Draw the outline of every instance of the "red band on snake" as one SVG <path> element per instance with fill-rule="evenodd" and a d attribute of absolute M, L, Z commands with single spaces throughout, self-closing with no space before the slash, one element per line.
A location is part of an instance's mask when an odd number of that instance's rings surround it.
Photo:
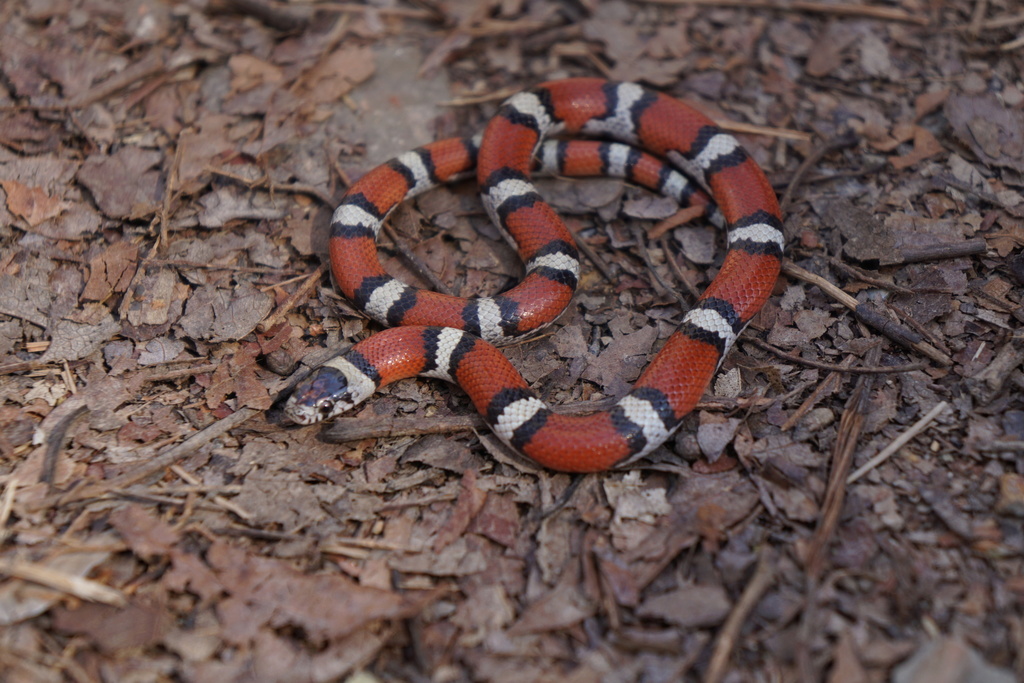
<path fill-rule="evenodd" d="M 551 82 L 510 98 L 488 125 L 477 156 L 472 141 L 447 140 L 413 151 L 373 170 L 352 187 L 333 216 L 330 263 L 341 290 L 369 315 L 387 325 L 406 325 L 378 333 L 323 366 L 296 388 L 285 409 L 294 421 L 306 424 L 341 413 L 393 380 L 420 375 L 459 383 L 502 440 L 547 468 L 569 471 L 597 471 L 634 461 L 663 443 L 697 402 L 736 337 L 767 300 L 779 272 L 783 243 L 778 205 L 767 179 L 736 141 L 683 102 L 635 85 L 588 78 Z M 729 233 L 729 250 L 718 274 L 630 391 L 612 409 L 585 416 L 560 415 L 543 404 L 502 354 L 483 338 L 500 344 L 538 329 L 553 320 L 569 302 L 578 278 L 579 264 L 573 239 L 558 215 L 539 196 L 529 179 L 538 151 L 546 169 L 565 174 L 622 176 L 685 201 L 708 201 L 662 159 L 709 192 Z M 468 300 L 417 290 L 389 277 L 379 264 L 374 240 L 388 211 L 403 199 L 471 170 L 474 160 L 486 210 L 517 243 L 527 270 L 518 286 L 494 298 Z M 557 133 L 615 139 L 629 146 L 586 143 L 544 143 L 544 137 Z"/>

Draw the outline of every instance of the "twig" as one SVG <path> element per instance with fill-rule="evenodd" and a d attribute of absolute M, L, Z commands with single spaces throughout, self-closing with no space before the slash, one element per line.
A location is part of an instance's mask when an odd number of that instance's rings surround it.
<path fill-rule="evenodd" d="M 145 383 L 159 382 L 193 376 L 209 372 L 214 372 L 219 367 L 219 363 L 206 363 L 201 365 L 160 372 L 155 372 L 151 374 L 142 374 L 138 381 Z"/>
<path fill-rule="evenodd" d="M 614 285 L 617 279 L 612 275 L 610 268 L 603 258 L 588 244 L 584 240 L 576 238 L 576 245 L 578 250 L 588 258 L 591 262 L 601 273 L 605 280 Z"/>
<path fill-rule="evenodd" d="M 51 363 L 37 360 L 25 361 L 11 363 L 0 366 L 0 375 L 4 375 L 35 370 L 49 365 Z"/>
<path fill-rule="evenodd" d="M 764 136 L 779 139 L 783 139 L 798 142 L 809 142 L 813 138 L 810 134 L 800 131 L 745 123 L 717 117 L 712 117 L 713 122 L 720 128 L 737 134 Z"/>
<path fill-rule="evenodd" d="M 829 281 L 798 266 L 787 259 L 782 263 L 782 272 L 788 275 L 817 286 L 826 294 L 852 311 L 858 320 L 870 326 L 901 345 L 917 351 L 938 363 L 947 367 L 953 364 L 952 359 L 931 345 L 921 340 L 920 336 L 902 325 L 891 320 L 867 305 L 861 303 Z"/>
<path fill-rule="evenodd" d="M 781 211 L 785 213 L 791 202 L 794 191 L 803 181 L 804 176 L 825 156 L 834 151 L 855 145 L 859 139 L 856 134 L 851 131 L 843 135 L 817 147 L 811 153 L 799 166 L 791 178 L 786 190 L 779 202 Z"/>
<path fill-rule="evenodd" d="M 931 422 L 949 405 L 944 401 L 940 401 L 924 416 L 875 456 L 848 477 L 847 484 L 852 484 L 865 474 L 885 461 L 918 434 L 928 427 Z"/>
<path fill-rule="evenodd" d="M 10 535 L 10 531 L 7 526 L 13 506 L 16 492 L 19 485 L 19 481 L 15 475 L 8 480 L 1 499 L 0 500 L 0 546 L 2 546 Z"/>
<path fill-rule="evenodd" d="M 644 231 L 635 222 L 630 224 L 638 252 L 653 280 L 654 288 L 660 296 L 665 296 L 674 298 L 682 309 L 687 310 L 689 306 L 684 297 L 674 288 L 669 286 L 657 271 L 647 248 Z M 665 253 L 666 259 L 672 258 L 670 254 Z"/>
<path fill-rule="evenodd" d="M 290 275 L 302 275 L 300 271 L 265 266 L 253 267 L 247 267 L 230 264 L 202 263 L 184 259 L 150 259 L 146 264 L 156 266 L 165 266 L 211 270 L 229 270 L 233 272 L 242 273 Z"/>
<path fill-rule="evenodd" d="M 875 379 L 868 377 L 860 377 L 857 382 L 841 417 L 837 437 L 832 450 L 832 461 L 822 507 L 822 513 L 810 543 L 806 565 L 808 573 L 816 579 L 820 577 L 827 547 L 837 526 L 845 495 L 847 479 L 862 431 L 867 405 Z M 881 348 L 876 346 L 869 351 L 869 357 L 875 362 L 881 354 Z"/>
<path fill-rule="evenodd" d="M 814 405 L 830 392 L 834 392 L 839 386 L 839 381 L 842 376 L 840 372 L 833 371 L 826 377 L 793 413 L 779 429 L 784 432 L 793 428 Z M 848 356 L 839 367 L 844 368 L 853 362 L 853 356 Z"/>
<path fill-rule="evenodd" d="M 265 319 L 257 325 L 258 331 L 263 332 L 272 328 L 282 321 L 288 313 L 298 305 L 320 281 L 327 268 L 325 264 L 320 264 L 306 279 L 304 283 L 293 292 Z"/>
<path fill-rule="evenodd" d="M 897 253 L 898 261 L 886 261 L 886 265 L 896 265 L 941 259 L 956 258 L 987 253 L 987 243 L 983 237 L 950 243 L 937 244 L 914 248 L 904 248 Z"/>
<path fill-rule="evenodd" d="M 166 55 L 157 50 L 148 53 L 142 60 L 133 63 L 123 71 L 115 73 L 109 78 L 68 103 L 71 108 L 84 108 L 113 94 L 137 82 L 159 73 L 164 70 Z"/>
<path fill-rule="evenodd" d="M 759 600 L 774 580 L 773 553 L 767 547 L 762 551 L 755 571 L 736 604 L 730 613 L 717 637 L 704 679 L 704 683 L 718 683 L 724 678 L 730 657 L 735 648 L 742 628 L 747 618 Z"/>
<path fill-rule="evenodd" d="M 950 187 L 975 196 L 990 204 L 1009 210 L 1016 207 L 1001 199 L 995 194 L 976 187 L 955 177 L 950 174 L 940 173 L 932 178 L 930 184 L 932 188 L 943 192 Z"/>
<path fill-rule="evenodd" d="M 226 4 L 236 11 L 246 16 L 250 16 L 272 28 L 285 32 L 298 32 L 308 26 L 313 15 L 313 11 L 307 8 L 286 6 L 282 3 L 259 0 L 225 0 Z"/>
<path fill-rule="evenodd" d="M 82 599 L 122 607 L 128 603 L 126 596 L 120 591 L 96 581 L 66 573 L 38 563 L 8 559 L 0 559 L 0 573 L 24 580 L 33 582 Z"/>
<path fill-rule="evenodd" d="M 403 258 L 409 266 L 411 266 L 419 277 L 431 285 L 434 290 L 448 295 L 452 295 L 450 288 L 433 273 L 412 250 L 408 248 L 392 227 L 386 222 L 383 227 L 384 231 L 392 242 L 393 246 Z"/>
<path fill-rule="evenodd" d="M 988 8 L 988 0 L 977 0 L 973 10 L 971 20 L 968 25 L 967 30 L 971 35 L 976 37 L 980 34 L 982 25 Z"/>
<path fill-rule="evenodd" d="M 88 406 L 85 402 L 72 408 L 69 413 L 61 418 L 46 437 L 46 449 L 40 475 L 39 482 L 47 484 L 48 492 L 52 492 L 55 478 L 57 460 L 63 445 L 65 434 L 75 420 L 87 411 Z"/>
<path fill-rule="evenodd" d="M 915 371 L 924 369 L 929 366 L 925 363 L 914 363 L 897 366 L 849 366 L 832 364 L 803 358 L 786 352 L 756 338 L 746 339 L 759 347 L 791 362 L 802 365 L 831 372 L 855 374 L 890 374 Z"/>
<path fill-rule="evenodd" d="M 335 203 L 330 195 L 317 187 L 302 183 L 272 184 L 266 174 L 261 178 L 254 180 L 238 174 L 212 167 L 208 167 L 203 170 L 209 173 L 238 183 L 250 189 L 266 188 L 270 191 L 292 194 L 302 194 L 311 196 L 320 201 L 327 206 L 333 206 Z"/>
<path fill-rule="evenodd" d="M 944 353 L 948 354 L 950 349 L 935 335 L 928 330 L 925 326 L 920 323 L 908 312 L 889 301 L 887 306 L 907 325 L 915 330 L 921 336 L 929 340 L 931 344 Z"/>
<path fill-rule="evenodd" d="M 985 30 L 990 30 L 1009 27 L 1024 23 L 1024 12 L 1020 12 L 1016 14 L 1007 15 L 987 20 L 983 22 L 982 27 Z M 970 30 L 970 25 L 963 30 Z"/>
<path fill-rule="evenodd" d="M 828 260 L 830 264 L 848 276 L 877 288 L 901 294 L 912 295 L 917 294 L 914 290 L 877 278 L 873 276 L 865 270 L 844 262 L 840 259 L 834 256 L 829 255 Z"/>
<path fill-rule="evenodd" d="M 315 10 L 328 10 L 340 12 L 363 13 L 378 13 L 385 16 L 394 16 L 415 19 L 438 20 L 443 18 L 437 11 L 428 9 L 414 9 L 393 7 L 389 8 L 346 2 L 316 2 L 311 5 Z"/>
<path fill-rule="evenodd" d="M 862 17 L 919 24 L 925 26 L 930 23 L 926 18 L 912 15 L 902 10 L 894 8 L 846 4 L 830 4 L 797 0 L 782 4 L 775 0 L 642 0 L 653 4 L 674 5 L 697 5 L 797 12 L 803 12 L 852 17 Z"/>
<path fill-rule="evenodd" d="M 50 507 L 98 497 L 126 487 L 161 471 L 181 460 L 230 430 L 240 425 L 261 411 L 251 408 L 241 408 L 234 413 L 200 430 L 167 451 L 112 479 L 99 482 L 91 482 L 71 491 L 48 496 L 27 505 L 30 510 L 38 510 Z"/>
<path fill-rule="evenodd" d="M 1024 452 L 1024 441 L 1018 440 L 1008 440 L 1006 441 L 994 441 L 976 446 L 977 450 L 984 452 L 997 452 L 1001 451 L 1012 452 Z"/>
<path fill-rule="evenodd" d="M 1005 43 L 1004 43 L 999 46 L 1000 51 L 1006 52 L 1015 50 L 1019 48 L 1024 47 L 1024 36 L 1021 36 L 1013 40 Z"/>
<path fill-rule="evenodd" d="M 796 654 L 797 665 L 802 682 L 809 683 L 818 680 L 810 657 L 811 639 L 817 624 L 817 614 L 819 582 L 825 560 L 826 552 L 837 526 L 846 492 L 846 475 L 852 464 L 865 419 L 865 413 L 874 379 L 869 376 L 862 376 L 858 380 L 841 417 L 837 436 L 832 449 L 832 462 L 820 517 L 814 534 L 809 544 L 805 565 L 807 581 L 805 605 L 798 631 L 801 636 Z M 877 346 L 868 351 L 869 362 L 876 363 L 881 355 L 881 348 Z"/>
<path fill-rule="evenodd" d="M 186 128 L 182 128 L 178 135 L 174 153 L 174 158 L 169 171 L 166 185 L 161 204 L 159 242 L 165 249 L 169 242 L 169 219 L 171 214 L 172 206 L 179 184 L 180 165 L 185 147 L 184 141 Z"/>
<path fill-rule="evenodd" d="M 700 298 L 700 293 L 686 276 L 676 259 L 670 246 L 668 236 L 659 238 L 659 243 L 666 255 L 666 261 L 675 276 L 683 285 L 694 300 Z M 689 311 L 689 305 L 682 310 Z"/>
<path fill-rule="evenodd" d="M 243 508 L 219 494 L 215 494 L 212 498 L 213 502 L 219 506 L 245 520 L 252 520 L 254 515 Z M 196 486 L 200 485 L 200 480 L 183 468 L 178 465 L 171 465 L 169 469 L 176 475 L 192 486 Z"/>

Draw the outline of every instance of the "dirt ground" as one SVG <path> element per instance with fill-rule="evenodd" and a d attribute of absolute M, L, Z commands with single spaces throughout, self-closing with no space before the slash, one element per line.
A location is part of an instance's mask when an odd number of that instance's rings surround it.
<path fill-rule="evenodd" d="M 383 0 L 371 3 L 246 0 L 13 0 L 0 7 L 0 681 L 605 681 L 1007 683 L 1024 677 L 1024 12 L 1016 0 L 891 0 L 885 3 L 661 0 Z M 354 179 L 391 156 L 436 138 L 478 133 L 505 97 L 544 80 L 583 75 L 635 81 L 687 100 L 736 134 L 776 187 L 784 208 L 788 253 L 782 279 L 676 437 L 628 471 L 572 476 L 545 470 L 507 450 L 485 427 L 461 391 L 431 380 L 402 380 L 327 428 L 288 425 L 278 401 L 295 379 L 335 352 L 379 329 L 337 294 L 323 265 L 331 209 Z M 722 262 L 726 240 L 694 212 L 613 179 L 554 179 L 540 185 L 588 253 L 575 301 L 547 334 L 505 352 L 544 399 L 570 410 L 606 406 L 629 387 Z M 521 264 L 483 213 L 472 181 L 434 191 L 397 209 L 381 242 L 387 270 L 422 287 L 425 272 L 454 294 L 500 293 L 521 277 Z"/>

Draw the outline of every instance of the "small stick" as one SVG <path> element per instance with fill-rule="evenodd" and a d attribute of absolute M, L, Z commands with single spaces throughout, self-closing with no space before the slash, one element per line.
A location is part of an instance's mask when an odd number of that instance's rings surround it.
<path fill-rule="evenodd" d="M 254 515 L 238 505 L 219 494 L 215 494 L 212 499 L 214 503 L 228 511 L 232 512 L 242 519 L 249 521 L 253 519 Z M 179 465 L 171 465 L 169 469 L 176 475 L 192 486 L 197 486 L 201 484 L 200 480 Z"/>
<path fill-rule="evenodd" d="M 611 272 L 611 270 L 607 264 L 594 250 L 591 246 L 581 239 L 576 239 L 576 245 L 579 251 L 586 256 L 601 273 L 605 280 L 614 285 L 616 281 Z"/>
<path fill-rule="evenodd" d="M 140 61 L 134 63 L 124 70 L 115 74 L 67 104 L 72 108 L 84 108 L 140 81 L 163 72 L 166 67 L 166 55 L 158 50 L 150 53 Z M 174 71 L 184 68 L 200 58 L 198 53 L 184 63 L 176 64 L 170 69 Z"/>
<path fill-rule="evenodd" d="M 977 449 L 984 452 L 997 452 L 1001 451 L 1012 452 L 1024 452 L 1024 441 L 1018 440 L 1010 440 L 1006 441 L 993 441 L 989 443 L 976 445 Z"/>
<path fill-rule="evenodd" d="M 999 50 L 1007 52 L 1015 50 L 1019 48 L 1024 47 L 1024 36 L 1017 37 L 1018 38 L 1002 44 L 999 46 Z"/>
<path fill-rule="evenodd" d="M 763 136 L 800 142 L 810 142 L 812 135 L 801 131 L 749 124 L 716 117 L 711 117 L 717 127 L 730 132 L 741 134 Z"/>
<path fill-rule="evenodd" d="M 866 271 L 853 265 L 848 264 L 833 256 L 828 256 L 829 263 L 834 267 L 853 278 L 877 288 L 901 294 L 912 295 L 917 293 L 914 290 L 874 277 Z"/>
<path fill-rule="evenodd" d="M 797 266 L 787 259 L 783 261 L 782 272 L 788 275 L 817 286 L 826 294 L 852 311 L 859 320 L 875 329 L 901 345 L 914 349 L 943 366 L 950 366 L 954 363 L 951 358 L 931 345 L 922 341 L 919 335 L 903 326 L 887 318 L 867 305 L 861 303 L 828 280 Z"/>
<path fill-rule="evenodd" d="M 854 145 L 858 142 L 858 136 L 850 132 L 815 148 L 812 152 L 800 165 L 792 177 L 779 203 L 781 211 L 785 213 L 791 202 L 794 191 L 802 182 L 805 175 L 825 156 L 833 151 Z"/>
<path fill-rule="evenodd" d="M 126 487 L 161 471 L 181 460 L 230 430 L 240 425 L 261 411 L 251 408 L 241 408 L 231 415 L 211 424 L 190 436 L 180 443 L 167 451 L 112 479 L 89 483 L 68 492 L 55 494 L 27 504 L 28 508 L 33 511 L 102 496 L 106 494 Z M 281 387 L 277 387 L 272 393 L 279 391 Z"/>
<path fill-rule="evenodd" d="M 394 7 L 388 8 L 347 2 L 316 2 L 311 6 L 316 10 L 328 10 L 340 12 L 363 13 L 378 13 L 385 16 L 392 16 L 415 19 L 436 20 L 440 18 L 439 12 L 433 10 L 425 9 L 400 8 Z"/>
<path fill-rule="evenodd" d="M 795 0 L 780 6 L 777 0 L 643 0 L 652 4 L 675 5 L 694 5 L 802 12 L 851 17 L 864 17 L 885 20 L 913 23 L 924 26 L 929 24 L 928 19 L 910 14 L 900 9 L 884 7 L 861 5 L 827 4 L 826 3 Z"/>
<path fill-rule="evenodd" d="M 719 683 L 724 678 L 730 657 L 735 648 L 742 628 L 747 618 L 774 579 L 773 553 L 766 548 L 761 551 L 759 560 L 754 573 L 736 604 L 730 613 L 717 637 L 707 671 L 703 679 L 704 683 Z"/>
<path fill-rule="evenodd" d="M 16 475 L 7 481 L 7 485 L 0 501 L 0 547 L 4 544 L 11 533 L 11 530 L 7 528 L 7 523 L 10 517 L 13 507 L 16 492 L 19 485 L 19 481 Z"/>
<path fill-rule="evenodd" d="M 806 579 L 805 607 L 798 628 L 799 639 L 795 658 L 801 681 L 808 683 L 818 680 L 811 657 L 810 644 L 814 630 L 818 626 L 819 582 L 825 561 L 827 548 L 837 527 L 846 492 L 845 478 L 851 466 L 865 419 L 865 410 L 874 380 L 871 376 L 863 376 L 858 379 L 854 389 L 844 408 L 833 447 L 827 485 L 816 529 L 808 545 L 805 559 Z M 868 352 L 869 362 L 877 362 L 882 351 L 878 345 Z"/>
<path fill-rule="evenodd" d="M 990 30 L 1024 24 L 1024 11 L 1016 14 L 999 17 L 988 20 L 982 23 L 982 28 L 986 30 Z"/>
<path fill-rule="evenodd" d="M 84 600 L 122 607 L 128 604 L 126 596 L 121 591 L 96 581 L 66 573 L 38 563 L 9 559 L 0 559 L 0 573 L 48 587 Z"/>
<path fill-rule="evenodd" d="M 945 401 L 941 401 L 933 407 L 930 411 L 884 449 L 848 477 L 846 483 L 851 484 L 855 482 L 865 474 L 882 463 L 918 434 L 928 427 L 929 425 L 948 405 Z"/>
<path fill-rule="evenodd" d="M 980 33 L 982 24 L 983 24 L 988 7 L 988 0 L 976 0 L 971 19 L 968 25 L 967 30 L 971 35 L 977 37 Z"/>
<path fill-rule="evenodd" d="M 326 269 L 326 264 L 320 264 L 314 272 L 310 274 L 304 283 L 288 296 L 277 309 L 257 325 L 258 331 L 263 332 L 272 328 L 284 319 L 287 314 L 298 305 L 298 302 L 305 298 L 309 293 L 319 282 Z"/>
<path fill-rule="evenodd" d="M 305 273 L 294 270 L 283 269 L 275 267 L 247 267 L 229 264 L 201 263 L 183 259 L 150 259 L 147 264 L 157 266 L 166 266 L 213 270 L 229 270 L 233 272 L 246 273 L 266 274 L 271 273 L 282 275 L 291 274 L 301 275 Z"/>
<path fill-rule="evenodd" d="M 943 353 L 948 353 L 949 349 L 945 345 L 940 339 L 929 331 L 911 315 L 900 307 L 890 302 L 888 305 L 897 315 L 902 320 L 924 338 L 927 338 L 931 344 L 943 351 Z"/>
<path fill-rule="evenodd" d="M 4 375 L 35 370 L 49 365 L 51 363 L 36 360 L 30 361 L 23 361 L 11 363 L 0 366 L 0 375 Z"/>
<path fill-rule="evenodd" d="M 383 227 L 384 231 L 392 242 L 395 249 L 400 253 L 403 258 L 415 271 L 420 278 L 429 283 L 434 290 L 449 295 L 453 294 L 443 281 L 432 272 L 412 250 L 408 248 L 395 231 L 388 223 L 384 223 Z"/>
<path fill-rule="evenodd" d="M 666 255 L 666 261 L 675 276 L 684 286 L 694 300 L 699 299 L 700 293 L 685 275 L 670 248 L 669 242 L 669 238 L 666 236 L 659 239 L 659 243 Z M 689 310 L 689 304 L 682 309 L 685 311 Z"/>
<path fill-rule="evenodd" d="M 39 481 L 46 484 L 48 488 L 48 493 L 52 493 L 55 480 L 57 459 L 62 448 L 65 435 L 74 421 L 88 410 L 88 406 L 84 402 L 71 409 L 69 413 L 61 418 L 46 437 L 46 448 Z"/>
<path fill-rule="evenodd" d="M 139 379 L 142 382 L 147 383 L 163 381 L 187 377 L 209 372 L 214 372 L 219 367 L 219 363 L 208 363 L 201 365 L 145 375 Z"/>
<path fill-rule="evenodd" d="M 839 365 L 806 359 L 796 355 L 788 353 L 756 338 L 748 339 L 759 347 L 793 363 L 832 372 L 855 374 L 889 374 L 915 371 L 924 369 L 929 366 L 925 363 L 914 363 L 897 366 L 853 366 Z"/>
<path fill-rule="evenodd" d="M 943 244 L 937 244 L 911 249 L 903 249 L 898 252 L 899 261 L 886 261 L 886 265 L 897 265 L 941 259 L 955 258 L 987 253 L 987 245 L 984 237 L 968 240 Z"/>
<path fill-rule="evenodd" d="M 784 432 L 793 428 L 814 405 L 828 393 L 835 391 L 839 387 L 840 372 L 833 371 L 826 377 L 793 413 L 779 429 Z M 853 361 L 852 356 L 844 359 L 842 367 Z"/>
<path fill-rule="evenodd" d="M 632 223 L 631 227 L 640 257 L 644 262 L 653 279 L 654 288 L 660 296 L 673 297 L 684 311 L 690 306 L 678 291 L 668 285 L 657 271 L 653 262 L 646 244 L 644 232 L 636 223 Z M 671 254 L 665 253 L 667 259 L 671 258 Z"/>

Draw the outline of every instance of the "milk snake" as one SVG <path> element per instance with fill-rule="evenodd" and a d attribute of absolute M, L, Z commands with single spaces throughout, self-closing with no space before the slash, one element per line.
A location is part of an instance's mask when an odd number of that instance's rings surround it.
<path fill-rule="evenodd" d="M 409 152 L 369 172 L 349 190 L 332 217 L 330 256 L 333 274 L 342 292 L 369 316 L 389 326 L 318 368 L 297 386 L 284 409 L 293 421 L 307 425 L 346 411 L 389 382 L 418 375 L 459 383 L 501 440 L 542 465 L 559 471 L 598 471 L 632 462 L 664 443 L 698 401 L 737 336 L 768 299 L 778 274 L 784 242 L 777 198 L 761 170 L 733 138 L 683 102 L 634 84 L 591 79 L 569 79 L 546 83 L 511 97 L 490 121 L 477 148 L 474 140 L 449 139 Z M 702 202 L 728 229 L 729 250 L 717 275 L 638 380 L 612 409 L 584 416 L 559 414 L 547 408 L 493 343 L 507 343 L 548 325 L 570 303 L 579 275 L 579 262 L 573 237 L 557 214 L 544 202 L 530 181 L 536 155 L 543 171 L 572 175 L 620 176 L 685 202 Z M 472 171 L 474 165 L 486 212 L 516 243 L 527 269 L 521 284 L 494 298 L 465 299 L 414 289 L 387 275 L 378 261 L 375 239 L 388 212 L 404 199 Z M 625 144 L 544 141 L 557 134 L 613 139 Z"/>

